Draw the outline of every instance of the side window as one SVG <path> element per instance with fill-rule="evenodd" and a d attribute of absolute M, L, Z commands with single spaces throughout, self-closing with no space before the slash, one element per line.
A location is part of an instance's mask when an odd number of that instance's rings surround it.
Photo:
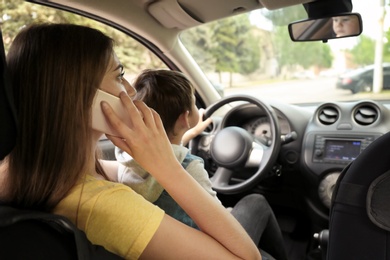
<path fill-rule="evenodd" d="M 157 56 L 140 43 L 124 33 L 111 27 L 88 18 L 75 14 L 64 11 L 29 3 L 22 0 L 13 0 L 11 4 L 5 5 L 1 10 L 0 23 L 1 21 L 1 29 L 3 33 L 4 42 L 6 53 L 12 41 L 12 40 L 23 26 L 33 23 L 42 22 L 56 22 L 77 24 L 89 26 L 98 29 L 115 40 L 115 51 L 119 59 L 124 66 L 126 79 L 132 82 L 136 75 L 145 69 L 164 68 L 168 68 Z"/>

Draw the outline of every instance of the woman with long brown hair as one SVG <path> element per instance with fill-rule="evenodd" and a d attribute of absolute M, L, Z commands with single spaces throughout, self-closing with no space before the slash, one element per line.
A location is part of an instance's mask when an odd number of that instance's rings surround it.
<path fill-rule="evenodd" d="M 66 216 L 85 232 L 91 241 L 127 259 L 147 258 L 172 259 L 261 259 L 258 249 L 237 221 L 187 174 L 175 157 L 158 114 L 141 102 L 133 102 L 129 96 L 134 90 L 123 77 L 123 69 L 114 52 L 112 40 L 97 30 L 81 26 L 65 24 L 42 24 L 25 27 L 14 40 L 7 57 L 20 131 L 15 149 L 1 164 L 1 201 L 17 207 L 49 211 Z M 131 122 L 126 124 L 120 120 L 113 109 L 105 101 L 100 104 L 111 126 L 119 136 L 108 136 L 113 143 L 128 153 L 163 186 L 196 223 L 202 231 L 191 228 L 166 215 L 162 210 L 148 202 L 125 185 L 108 181 L 106 173 L 117 170 L 116 162 L 101 164 L 96 155 L 97 143 L 103 133 L 92 128 L 92 107 L 94 98 L 98 89 L 119 97 L 125 107 Z"/>

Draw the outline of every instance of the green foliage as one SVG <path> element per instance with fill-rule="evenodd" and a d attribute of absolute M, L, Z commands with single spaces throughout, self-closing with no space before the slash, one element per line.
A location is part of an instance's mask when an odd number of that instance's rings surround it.
<path fill-rule="evenodd" d="M 327 68 L 331 67 L 333 59 L 331 48 L 328 45 L 321 42 L 292 42 L 288 33 L 287 26 L 289 23 L 307 18 L 307 14 L 303 6 L 298 5 L 276 10 L 271 12 L 267 11 L 263 11 L 265 17 L 271 21 L 274 27 L 274 36 L 273 41 L 277 52 L 276 57 L 281 68 L 290 66 L 299 65 L 306 69 L 313 66 L 321 68 Z"/>
<path fill-rule="evenodd" d="M 248 74 L 255 71 L 259 67 L 260 53 L 259 39 L 255 35 L 252 29 L 253 26 L 250 23 L 248 15 L 240 15 L 231 18 L 218 21 L 211 26 L 211 29 L 214 33 L 212 38 L 214 41 L 219 43 L 219 45 L 214 47 L 211 51 L 216 60 L 216 65 L 215 70 L 219 72 L 225 71 L 226 72 L 233 72 L 245 74 Z"/>
<path fill-rule="evenodd" d="M 249 34 L 243 41 L 241 45 L 237 50 L 239 70 L 239 73 L 245 74 L 249 74 L 255 71 L 259 66 L 261 53 L 260 52 L 260 37 L 256 36 L 252 34 Z"/>
<path fill-rule="evenodd" d="M 333 58 L 331 50 L 329 46 L 321 42 L 297 43 L 292 43 L 287 30 L 287 26 L 275 26 L 277 21 L 283 20 L 283 24 L 306 17 L 305 10 L 301 6 L 289 8 L 275 12 L 265 12 L 265 16 L 274 22 L 274 28 L 272 42 L 266 41 L 262 43 L 269 46 L 265 48 L 262 45 L 261 37 L 266 37 L 263 30 L 251 25 L 248 15 L 241 15 L 222 20 L 217 21 L 208 25 L 189 30 L 182 34 L 182 40 L 200 66 L 210 71 L 249 74 L 255 72 L 259 67 L 261 55 L 264 55 L 270 58 L 276 58 L 280 68 L 298 65 L 307 68 L 314 66 L 321 68 L 328 68 L 332 65 Z M 262 53 L 262 50 L 272 50 L 276 53 Z"/>
<path fill-rule="evenodd" d="M 220 20 L 215 23 L 211 24 L 211 30 L 214 32 L 211 39 L 219 44 L 210 50 L 216 61 L 215 67 L 215 71 L 220 72 L 234 72 L 238 71 L 238 64 L 236 61 L 237 57 L 236 56 L 235 50 L 238 45 L 238 40 L 236 36 L 236 25 L 234 19 L 229 19 L 225 20 Z"/>
<path fill-rule="evenodd" d="M 287 66 L 300 65 L 306 69 L 312 66 L 315 66 L 321 68 L 330 68 L 332 64 L 333 58 L 332 54 L 331 49 L 328 45 L 321 42 L 296 42 L 292 43 L 287 30 L 285 27 L 275 27 L 274 41 L 275 49 L 278 50 L 277 57 L 278 63 L 281 68 Z"/>
<path fill-rule="evenodd" d="M 213 32 L 211 31 L 210 27 L 206 26 L 199 26 L 181 33 L 180 37 L 182 42 L 198 64 L 201 64 L 201 68 L 206 72 L 215 71 L 215 57 L 211 54 L 210 50 L 215 47 L 217 43 L 211 40 Z"/>
<path fill-rule="evenodd" d="M 374 63 L 375 53 L 375 41 L 369 37 L 364 35 L 360 35 L 358 42 L 350 51 L 351 55 L 352 55 L 352 59 L 355 64 L 364 66 L 365 65 L 373 64 Z"/>
<path fill-rule="evenodd" d="M 8 50 L 12 40 L 23 26 L 33 23 L 47 22 L 60 23 L 69 23 L 83 25 L 95 28 L 100 30 L 107 35 L 114 39 L 116 44 L 115 51 L 119 59 L 124 65 L 126 72 L 138 73 L 141 70 L 147 68 L 161 68 L 166 66 L 162 62 L 143 46 L 130 37 L 119 31 L 96 21 L 71 13 L 30 3 L 20 0 L 2 0 L 0 3 L 0 10 L 3 10 L 1 14 L 1 25 L 6 51 Z"/>
<path fill-rule="evenodd" d="M 181 39 L 184 44 L 200 66 L 206 71 L 225 72 L 248 74 L 253 72 L 259 67 L 260 53 L 259 37 L 256 36 L 253 26 L 250 23 L 248 15 L 240 15 L 225 19 L 216 21 L 207 26 L 203 26 L 188 30 L 181 34 Z"/>
<path fill-rule="evenodd" d="M 388 62 L 390 62 L 390 29 L 386 32 L 385 36 L 387 40 L 385 44 L 384 43 L 383 52 L 384 58 L 383 56 L 383 61 Z"/>

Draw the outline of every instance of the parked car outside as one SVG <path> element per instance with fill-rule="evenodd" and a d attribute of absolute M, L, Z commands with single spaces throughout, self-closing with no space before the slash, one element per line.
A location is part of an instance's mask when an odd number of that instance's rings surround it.
<path fill-rule="evenodd" d="M 338 77 L 336 84 L 336 87 L 340 89 L 345 89 L 350 90 L 354 94 L 360 92 L 368 92 L 372 91 L 373 87 L 373 83 L 374 65 L 369 65 L 364 67 L 353 70 L 348 71 Z M 390 63 L 383 63 L 383 89 L 390 89 Z"/>

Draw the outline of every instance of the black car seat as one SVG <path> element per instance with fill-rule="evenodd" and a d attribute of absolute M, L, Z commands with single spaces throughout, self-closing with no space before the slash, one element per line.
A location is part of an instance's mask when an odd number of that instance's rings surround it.
<path fill-rule="evenodd" d="M 107 259 L 120 259 L 119 257 L 109 252 L 100 246 L 92 245 L 88 240 L 85 234 L 74 226 L 69 220 L 61 216 L 37 211 L 28 211 L 14 208 L 4 205 L 0 205 L 0 259 L 5 260 L 10 259 L 14 260 L 35 259 L 45 260 L 60 259 L 68 260 L 72 259 L 99 259 L 103 260 Z M 4 48 L 1 31 L 0 32 L 0 54 L 1 58 L 0 63 L 0 71 L 1 75 L 0 84 L 0 162 L 13 149 L 17 135 L 17 125 L 14 106 L 13 107 L 12 91 L 7 72 Z"/>
<path fill-rule="evenodd" d="M 331 209 L 330 212 L 329 235 L 327 254 L 327 259 L 334 260 L 343 259 L 390 260 L 390 132 L 379 138 L 368 146 L 359 156 L 342 171 L 333 192 Z"/>

